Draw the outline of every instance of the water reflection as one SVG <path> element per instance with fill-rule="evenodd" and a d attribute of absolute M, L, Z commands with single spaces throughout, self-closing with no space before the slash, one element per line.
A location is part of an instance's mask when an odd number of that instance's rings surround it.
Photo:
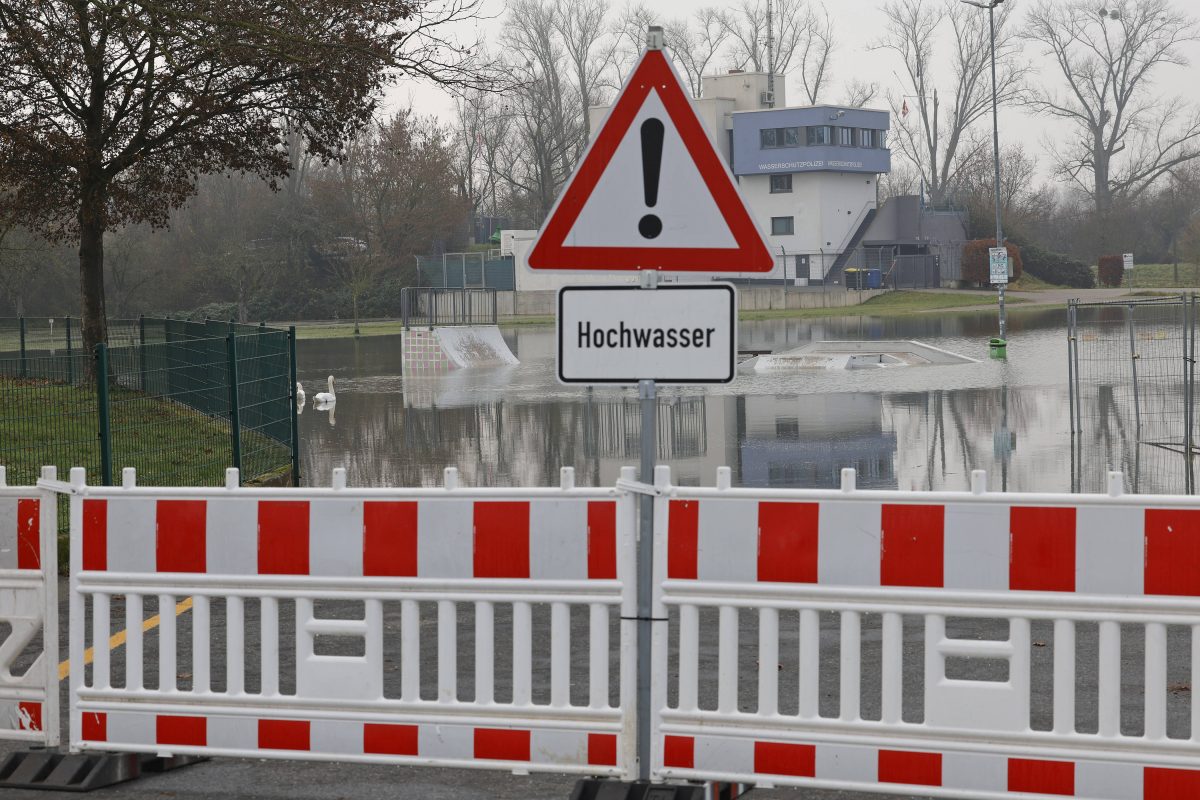
<path fill-rule="evenodd" d="M 856 467 L 862 488 L 911 489 L 967 489 L 972 469 L 987 469 L 992 491 L 1101 491 L 1109 467 L 1128 472 L 1128 489 L 1146 492 L 1182 491 L 1180 456 L 1171 464 L 1160 448 L 1141 446 L 1128 426 L 1115 417 L 1072 446 L 1067 398 L 1064 314 L 1056 310 L 1012 314 L 1009 362 L 989 361 L 985 344 L 995 322 L 991 314 L 866 319 L 782 320 L 743 323 L 740 335 L 742 348 L 780 350 L 821 339 L 874 338 L 917 339 L 979 359 L 978 363 L 935 367 L 742 376 L 732 385 L 711 390 L 663 389 L 658 411 L 658 455 L 681 485 L 712 485 L 717 466 L 732 466 L 737 485 L 837 487 L 842 467 Z M 509 345 L 523 362 L 518 366 L 404 380 L 397 337 L 300 342 L 301 380 L 318 380 L 333 371 L 339 385 L 337 426 L 329 413 L 300 417 L 302 463 L 306 482 L 327 485 L 332 467 L 346 466 L 352 485 L 426 486 L 439 484 L 445 466 L 457 466 L 466 485 L 545 485 L 557 482 L 559 466 L 574 465 L 579 485 L 607 485 L 638 459 L 640 411 L 634 390 L 565 387 L 554 380 L 553 329 L 533 328 L 505 332 Z"/>

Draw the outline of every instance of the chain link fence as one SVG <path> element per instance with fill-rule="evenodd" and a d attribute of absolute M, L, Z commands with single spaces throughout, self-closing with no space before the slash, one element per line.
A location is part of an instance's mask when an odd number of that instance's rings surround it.
<path fill-rule="evenodd" d="M 139 482 L 148 485 L 221 486 L 226 467 L 239 467 L 243 481 L 299 484 L 294 394 L 295 378 L 295 331 L 222 322 L 145 318 L 109 321 L 109 342 L 89 354 L 82 349 L 78 320 L 70 318 L 42 319 L 0 319 L 0 462 L 7 466 L 10 483 L 32 483 L 43 464 L 56 464 L 62 473 L 73 466 L 83 466 L 99 481 L 111 486 L 123 467 L 137 467 Z"/>
<path fill-rule="evenodd" d="M 1068 337 L 1070 404 L 1074 448 L 1073 488 L 1077 491 L 1103 491 L 1104 473 L 1110 469 L 1125 472 L 1130 492 L 1195 493 L 1194 456 L 1195 404 L 1194 377 L 1196 298 L 1193 294 L 1141 299 L 1092 303 L 1070 302 L 1068 306 Z"/>

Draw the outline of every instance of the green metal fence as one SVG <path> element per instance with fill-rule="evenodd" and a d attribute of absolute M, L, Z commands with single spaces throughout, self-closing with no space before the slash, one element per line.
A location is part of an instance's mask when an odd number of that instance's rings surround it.
<path fill-rule="evenodd" d="M 109 321 L 109 343 L 88 354 L 81 349 L 78 320 L 69 318 L 0 319 L 0 464 L 7 465 L 10 484 L 34 482 L 42 464 L 56 464 L 62 473 L 71 466 L 83 466 L 102 483 L 112 484 L 123 467 L 137 467 L 139 484 L 222 486 L 226 467 L 239 467 L 243 481 L 290 479 L 299 485 L 295 406 L 295 330 L 223 322 L 144 318 Z"/>

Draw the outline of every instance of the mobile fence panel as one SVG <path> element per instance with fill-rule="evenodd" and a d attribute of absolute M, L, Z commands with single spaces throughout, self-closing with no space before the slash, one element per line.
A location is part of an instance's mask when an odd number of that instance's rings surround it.
<path fill-rule="evenodd" d="M 853 470 L 844 470 L 842 491 L 731 489 L 729 469 L 718 470 L 717 488 L 672 487 L 668 468 L 658 468 L 655 491 L 655 618 L 666 619 L 653 640 L 653 776 L 659 779 L 719 780 L 956 798 L 1077 797 L 1093 800 L 1159 800 L 1200 796 L 1200 706 L 1184 688 L 1200 685 L 1200 502 L 1184 496 L 1121 495 L 1121 474 L 1109 475 L 1109 495 L 987 494 L 985 474 L 974 472 L 970 493 L 855 491 Z"/>
<path fill-rule="evenodd" d="M 575 489 L 572 469 L 563 469 L 561 487 L 534 489 L 458 489 L 456 470 L 447 469 L 444 489 L 346 489 L 344 470 L 335 470 L 332 489 L 240 489 L 233 469 L 224 489 L 138 488 L 133 470 L 125 470 L 123 487 L 89 487 L 82 470 L 72 470 L 69 492 L 71 532 L 70 657 L 74 665 L 94 646 L 91 668 L 71 672 L 70 745 L 76 751 L 115 751 L 395 763 L 625 776 L 633 770 L 633 635 L 634 509 L 632 496 L 610 489 Z M 110 652 L 105 643 L 120 628 L 126 631 L 125 647 Z"/>
<path fill-rule="evenodd" d="M 0 647 L 0 739 L 55 746 L 59 743 L 57 536 L 56 496 L 51 492 L 32 487 L 10 487 L 6 485 L 5 468 L 0 466 Z M 43 469 L 42 478 L 53 480 L 56 475 L 53 467 Z"/>

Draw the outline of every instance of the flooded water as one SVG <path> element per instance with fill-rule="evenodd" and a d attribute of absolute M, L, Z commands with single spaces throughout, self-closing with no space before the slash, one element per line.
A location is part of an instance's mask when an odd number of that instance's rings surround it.
<path fill-rule="evenodd" d="M 967 489 L 972 469 L 987 470 L 992 491 L 1100 491 L 1108 468 L 1125 471 L 1128 491 L 1182 491 L 1181 464 L 1160 448 L 1138 446 L 1135 436 L 1119 424 L 1092 432 L 1073 448 L 1069 420 L 1065 309 L 1020 310 L 1010 314 L 1008 361 L 989 360 L 986 340 L 995 333 L 995 313 L 758 321 L 741 323 L 739 349 L 777 352 L 822 339 L 913 339 L 977 359 L 970 364 L 744 375 L 728 386 L 660 389 L 659 455 L 680 485 L 713 485 L 718 466 L 731 466 L 737 486 L 827 488 L 838 485 L 841 467 L 856 467 L 859 487 L 889 489 Z M 345 466 L 352 486 L 426 486 L 439 484 L 444 467 L 457 466 L 465 485 L 545 485 L 557 483 L 559 466 L 575 466 L 578 485 L 612 484 L 621 466 L 638 463 L 640 414 L 635 389 L 564 387 L 555 378 L 553 327 L 506 328 L 504 336 L 521 361 L 519 366 L 466 370 L 439 377 L 402 377 L 399 336 L 300 341 L 299 376 L 311 398 L 330 373 L 336 377 L 338 401 L 333 413 L 306 407 L 299 421 L 304 482 L 328 486 L 331 468 Z"/>

